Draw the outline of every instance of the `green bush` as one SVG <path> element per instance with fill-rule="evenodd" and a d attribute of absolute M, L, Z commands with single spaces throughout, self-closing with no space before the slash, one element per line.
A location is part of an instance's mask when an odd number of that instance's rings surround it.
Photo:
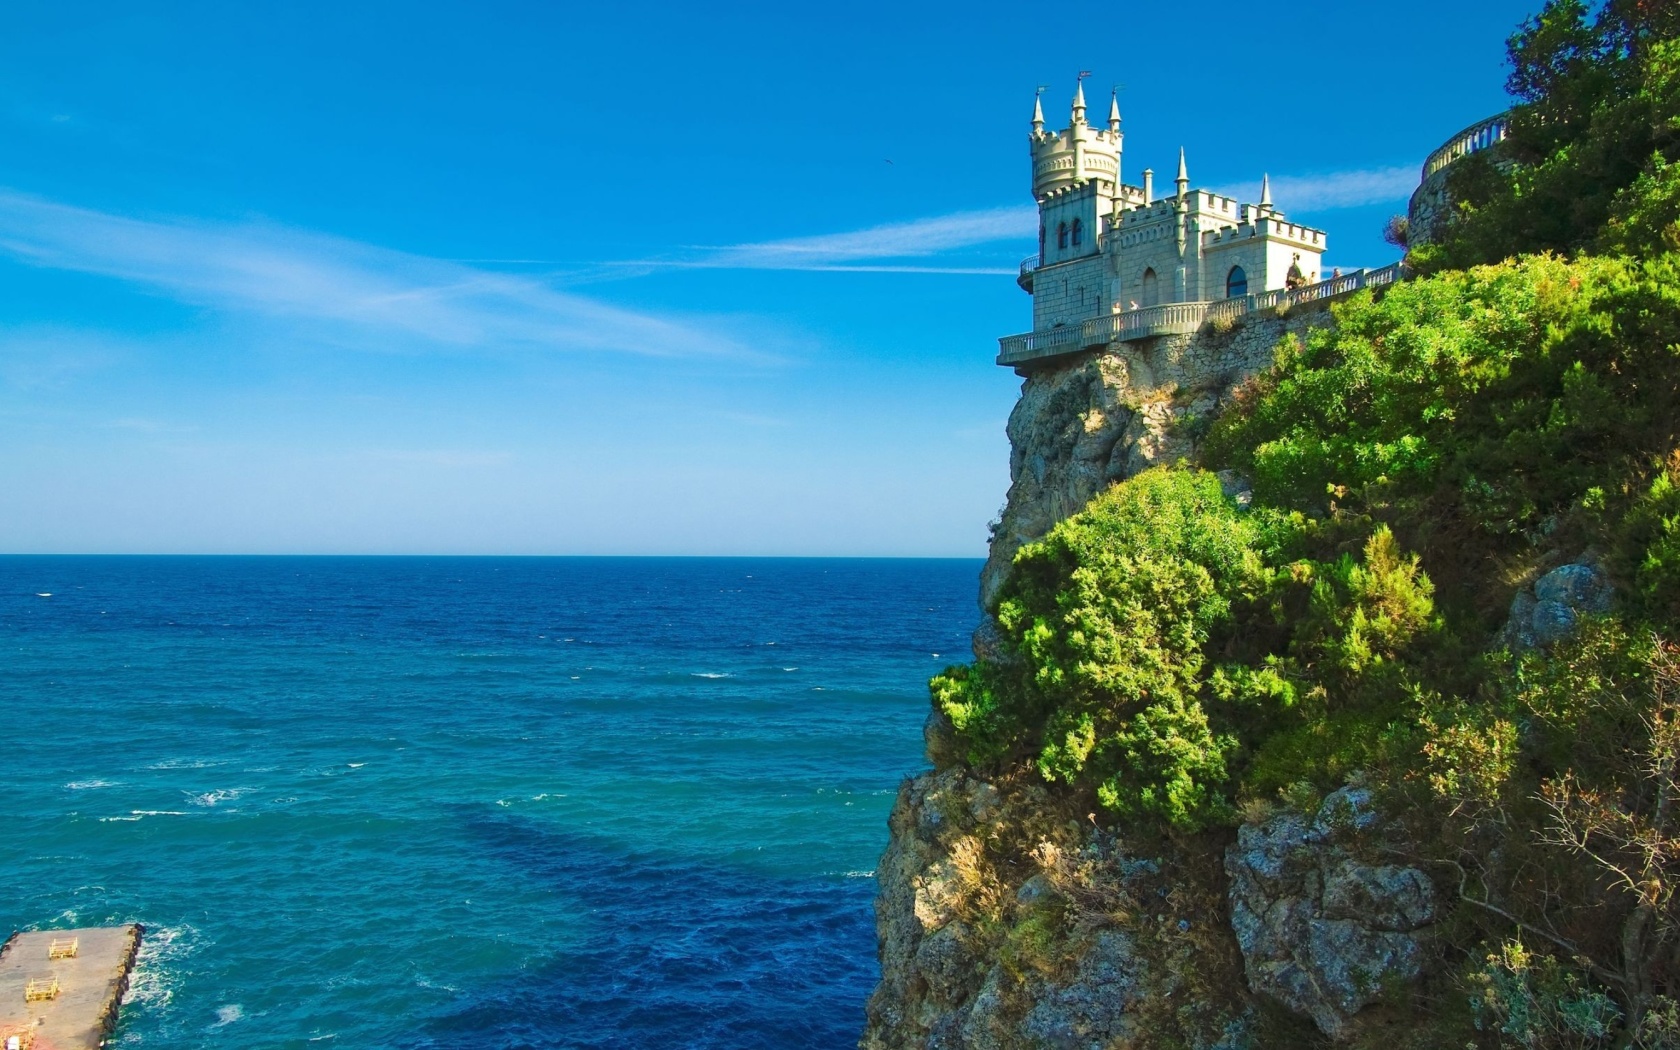
<path fill-rule="evenodd" d="M 1018 555 L 996 611 L 1007 658 L 949 670 L 932 681 L 933 695 L 977 764 L 1030 755 L 1045 779 L 1091 790 L 1106 809 L 1137 824 L 1190 832 L 1230 819 L 1245 768 L 1258 791 L 1304 782 L 1327 786 L 1369 759 L 1407 713 L 1413 689 L 1403 656 L 1436 629 L 1430 583 L 1415 558 L 1403 555 L 1389 529 L 1379 527 L 1367 538 L 1360 558 L 1347 553 L 1327 563 L 1289 557 L 1303 535 L 1297 516 L 1245 512 L 1223 495 L 1216 476 L 1188 468 L 1157 468 L 1117 485 Z"/>

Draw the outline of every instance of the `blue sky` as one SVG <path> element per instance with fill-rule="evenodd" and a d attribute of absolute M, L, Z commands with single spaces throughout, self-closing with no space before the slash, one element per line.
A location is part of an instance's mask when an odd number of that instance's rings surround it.
<path fill-rule="evenodd" d="M 8 3 L 0 58 L 0 552 L 130 552 L 978 555 L 1008 485 L 1005 423 L 1020 381 L 992 363 L 997 338 L 1030 325 L 1030 302 L 1011 275 L 1035 244 L 1024 137 L 1037 84 L 1058 127 L 1079 70 L 1097 107 L 1121 84 L 1127 180 L 1171 169 L 1183 145 L 1194 183 L 1253 196 L 1269 171 L 1280 208 L 1331 233 L 1326 266 L 1384 265 L 1396 255 L 1378 237 L 1383 218 L 1403 207 L 1424 156 L 1457 129 L 1505 107 L 1503 38 L 1540 0 L 1416 0 L 1408 5 L 1110 4 L 1084 10 L 991 3 L 596 7 L 506 2 L 97 4 Z"/>

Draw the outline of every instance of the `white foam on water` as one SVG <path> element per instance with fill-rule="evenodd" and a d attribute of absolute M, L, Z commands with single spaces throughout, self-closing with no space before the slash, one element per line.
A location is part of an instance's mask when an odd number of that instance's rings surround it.
<path fill-rule="evenodd" d="M 708 679 L 719 679 L 731 677 L 729 673 L 717 673 L 695 672 L 690 676 Z"/>
<path fill-rule="evenodd" d="M 347 763 L 348 767 L 354 769 L 361 768 L 367 764 L 359 761 L 355 763 Z"/>
<path fill-rule="evenodd" d="M 52 596 L 52 592 L 36 592 L 35 596 L 43 598 L 49 598 Z"/>
<path fill-rule="evenodd" d="M 172 770 L 208 768 L 225 764 L 223 761 L 219 761 L 196 759 L 168 759 L 142 767 L 149 770 Z"/>
<path fill-rule="evenodd" d="M 226 1026 L 242 1019 L 244 1014 L 241 1004 L 224 1004 L 216 1009 L 217 1020 L 211 1027 L 212 1029 Z"/>
<path fill-rule="evenodd" d="M 65 786 L 67 790 L 91 790 L 115 786 L 119 783 L 100 779 L 69 782 Z"/>
<path fill-rule="evenodd" d="M 182 962 L 195 950 L 199 934 L 197 929 L 189 925 L 148 927 L 144 934 L 123 1002 L 151 1010 L 163 1010 L 170 1005 Z"/>
<path fill-rule="evenodd" d="M 795 672 L 799 670 L 799 667 L 784 667 L 781 669 L 785 672 Z"/>
<path fill-rule="evenodd" d="M 208 807 L 214 807 L 223 802 L 235 800 L 252 789 L 242 787 L 238 788 L 218 789 L 199 794 L 183 791 L 188 797 L 189 803 L 197 806 Z"/>

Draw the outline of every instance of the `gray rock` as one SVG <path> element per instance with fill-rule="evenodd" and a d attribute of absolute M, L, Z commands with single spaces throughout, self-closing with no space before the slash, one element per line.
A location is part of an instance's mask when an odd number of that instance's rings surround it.
<path fill-rule="evenodd" d="M 1130 1011 L 1138 997 L 1142 966 L 1130 938 L 1119 932 L 1107 931 L 1099 934 L 1079 962 L 1075 977 L 1066 983 L 1046 986 L 1033 997 L 1035 1003 L 1020 1026 L 1028 1044 L 1058 1050 L 1098 1050 L 1129 1039 L 1136 1025 Z"/>
<path fill-rule="evenodd" d="M 1252 487 L 1249 481 L 1233 470 L 1222 470 L 1217 472 L 1217 476 L 1221 484 L 1222 491 L 1225 496 L 1232 499 L 1240 506 L 1245 508 L 1251 505 L 1253 497 Z"/>
<path fill-rule="evenodd" d="M 1498 637 L 1498 642 L 1514 650 L 1548 647 L 1572 634 L 1582 616 L 1605 613 L 1610 610 L 1613 600 L 1613 587 L 1604 571 L 1585 559 L 1556 568 L 1519 592 L 1513 599 L 1507 622 Z"/>
<path fill-rule="evenodd" d="M 1041 874 L 1036 874 L 1025 881 L 1018 890 L 1016 896 L 1018 903 L 1028 906 L 1042 902 L 1054 900 L 1059 896 L 1046 877 Z"/>
<path fill-rule="evenodd" d="M 913 957 L 916 970 L 926 983 L 930 999 L 947 1006 L 966 995 L 975 960 L 966 945 L 969 935 L 968 929 L 962 922 L 953 922 L 923 937 Z"/>
<path fill-rule="evenodd" d="M 1350 1036 L 1354 1014 L 1377 998 L 1386 983 L 1415 979 L 1421 972 L 1428 929 L 1438 916 L 1434 886 L 1419 868 L 1370 863 L 1360 855 L 1360 847 L 1374 845 L 1384 829 L 1366 790 L 1346 787 L 1326 798 L 1312 819 L 1286 812 L 1257 824 L 1244 824 L 1226 855 L 1232 927 L 1241 950 L 1250 987 L 1313 1019 L 1323 1033 L 1342 1040 Z"/>
<path fill-rule="evenodd" d="M 971 788 L 968 805 L 969 814 L 976 824 L 983 824 L 994 818 L 1002 809 L 1002 798 L 995 786 L 986 782 L 979 782 Z"/>

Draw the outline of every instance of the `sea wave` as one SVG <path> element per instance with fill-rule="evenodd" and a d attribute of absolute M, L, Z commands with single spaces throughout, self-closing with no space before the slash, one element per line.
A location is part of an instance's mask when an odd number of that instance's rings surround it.
<path fill-rule="evenodd" d="M 207 792 L 196 794 L 186 791 L 182 792 L 187 795 L 190 804 L 203 807 L 214 807 L 224 802 L 236 800 L 252 789 L 244 787 L 217 789 Z"/>

